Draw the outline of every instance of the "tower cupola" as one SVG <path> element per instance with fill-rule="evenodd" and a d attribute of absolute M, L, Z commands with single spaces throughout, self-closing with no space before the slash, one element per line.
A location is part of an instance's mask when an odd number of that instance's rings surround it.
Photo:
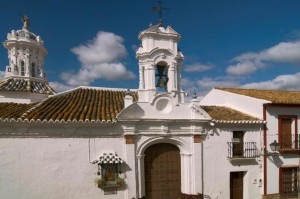
<path fill-rule="evenodd" d="M 3 41 L 3 46 L 7 49 L 8 55 L 8 66 L 6 66 L 5 75 L 5 79 L 0 82 L 0 101 L 6 102 L 30 103 L 40 101 L 50 95 L 55 94 L 54 90 L 49 86 L 44 68 L 44 59 L 47 54 L 47 51 L 44 46 L 44 43 L 41 38 L 30 31 L 30 26 L 29 19 L 26 15 L 22 17 L 23 26 L 21 30 L 12 30 L 7 36 L 7 40 Z"/>
<path fill-rule="evenodd" d="M 44 58 L 47 54 L 47 50 L 44 48 L 44 44 L 40 36 L 35 35 L 34 33 L 30 32 L 29 27 L 29 20 L 27 16 L 22 17 L 23 24 L 23 28 L 17 31 L 13 30 L 7 36 L 7 40 L 3 42 L 4 47 L 8 49 L 8 55 L 9 63 L 6 69 L 5 74 L 5 78 L 18 77 L 18 78 L 33 79 L 41 81 L 46 81 L 46 74 L 44 70 Z"/>

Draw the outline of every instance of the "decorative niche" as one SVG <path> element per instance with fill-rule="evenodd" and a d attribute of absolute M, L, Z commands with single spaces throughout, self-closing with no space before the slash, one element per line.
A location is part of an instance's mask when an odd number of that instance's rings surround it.
<path fill-rule="evenodd" d="M 122 165 L 124 161 L 116 154 L 110 153 L 103 153 L 103 155 L 99 157 L 98 166 L 98 170 L 97 174 L 99 177 L 95 179 L 95 184 L 100 188 L 105 190 L 106 189 L 116 188 L 125 186 L 126 182 L 124 176 L 122 172 Z"/>

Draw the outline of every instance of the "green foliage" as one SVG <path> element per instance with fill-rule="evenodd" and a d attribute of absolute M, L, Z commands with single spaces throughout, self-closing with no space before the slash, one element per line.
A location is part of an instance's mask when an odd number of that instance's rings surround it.
<path fill-rule="evenodd" d="M 120 186 L 126 185 L 125 184 L 125 178 L 123 177 L 119 177 L 116 181 L 116 183 Z"/>
<path fill-rule="evenodd" d="M 116 187 L 120 187 L 125 185 L 126 184 L 125 182 L 125 178 L 123 177 L 119 177 L 117 180 L 113 181 L 107 181 L 106 179 L 102 178 L 96 178 L 95 181 L 94 181 L 97 186 L 102 189 L 103 188 L 115 186 Z"/>
<path fill-rule="evenodd" d="M 103 178 L 96 178 L 95 180 L 95 184 L 99 187 L 97 188 L 103 188 L 106 184 L 106 180 Z"/>

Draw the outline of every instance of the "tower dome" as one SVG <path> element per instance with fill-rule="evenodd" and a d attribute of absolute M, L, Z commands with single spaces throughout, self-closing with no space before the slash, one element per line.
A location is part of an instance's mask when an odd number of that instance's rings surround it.
<path fill-rule="evenodd" d="M 3 41 L 3 46 L 7 49 L 8 53 L 8 66 L 6 66 L 5 75 L 4 81 L 0 82 L 0 101 L 3 101 L 5 97 L 1 97 L 1 95 L 16 95 L 16 92 L 23 92 L 17 94 L 23 96 L 20 102 L 29 103 L 39 101 L 50 95 L 55 93 L 53 89 L 49 86 L 44 68 L 44 58 L 48 53 L 44 46 L 44 42 L 42 41 L 41 37 L 36 35 L 30 31 L 29 26 L 29 18 L 26 16 L 22 16 L 23 26 L 21 30 L 12 30 L 7 36 L 7 40 Z"/>

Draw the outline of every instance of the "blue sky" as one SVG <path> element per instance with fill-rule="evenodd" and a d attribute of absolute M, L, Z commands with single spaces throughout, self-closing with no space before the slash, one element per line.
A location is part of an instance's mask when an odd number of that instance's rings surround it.
<path fill-rule="evenodd" d="M 185 57 L 182 74 L 184 85 L 184 90 L 191 93 L 194 88 L 201 95 L 210 90 L 213 86 L 300 90 L 300 16 L 299 12 L 300 0 L 188 0 L 163 0 L 164 6 L 170 8 L 163 13 L 164 26 L 171 25 L 182 37 L 179 46 Z M 30 30 L 34 33 L 41 36 L 49 53 L 45 60 L 45 66 L 50 84 L 59 91 L 83 85 L 103 87 L 138 88 L 138 63 L 135 57 L 135 52 L 140 43 L 137 37 L 139 32 L 149 27 L 150 21 L 154 24 L 158 23 L 158 17 L 156 13 L 151 12 L 151 7 L 157 4 L 157 0 L 99 0 L 95 1 L 45 0 L 17 0 L 13 1 L 5 0 L 0 3 L 0 40 L 4 41 L 8 32 L 22 28 L 21 15 L 27 15 L 30 19 Z M 0 78 L 3 78 L 3 72 L 8 62 L 6 50 L 3 46 L 0 50 Z"/>

